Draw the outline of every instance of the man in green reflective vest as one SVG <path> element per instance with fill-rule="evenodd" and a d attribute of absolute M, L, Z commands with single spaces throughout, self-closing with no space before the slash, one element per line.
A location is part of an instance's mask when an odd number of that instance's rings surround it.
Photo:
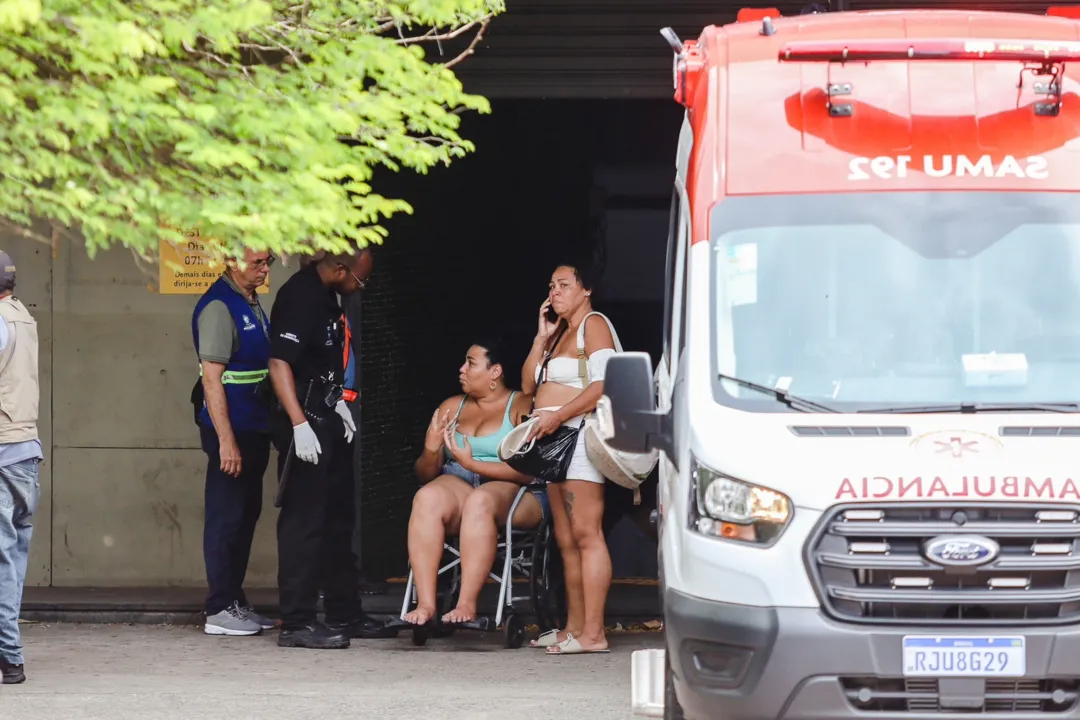
<path fill-rule="evenodd" d="M 209 589 L 205 604 L 206 620 L 203 631 L 209 635 L 255 635 L 275 624 L 256 613 L 244 594 L 243 588 L 254 532 L 262 507 L 263 478 L 269 461 L 271 442 L 269 415 L 265 395 L 268 391 L 269 323 L 255 292 L 265 282 L 274 258 L 269 253 L 247 250 L 242 263 L 230 258 L 227 269 L 196 304 L 192 319 L 192 334 L 200 363 L 203 404 L 197 415 L 203 451 L 208 455 L 205 490 L 204 557 Z"/>

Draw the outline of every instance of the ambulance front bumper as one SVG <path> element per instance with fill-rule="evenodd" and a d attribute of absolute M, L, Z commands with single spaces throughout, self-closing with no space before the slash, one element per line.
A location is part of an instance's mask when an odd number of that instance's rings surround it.
<path fill-rule="evenodd" d="M 909 718 L 913 720 L 937 720 L 967 712 L 991 720 L 1032 720 L 1052 714 L 1056 718 L 1080 720 L 1080 672 L 1080 627 L 999 627 L 954 631 L 941 627 L 850 626 L 827 619 L 817 608 L 763 608 L 708 601 L 665 588 L 664 607 L 667 655 L 675 692 L 686 717 L 698 720 L 849 720 L 862 717 Z M 902 640 L 905 635 L 1023 636 L 1026 667 L 1023 677 L 904 678 Z"/>

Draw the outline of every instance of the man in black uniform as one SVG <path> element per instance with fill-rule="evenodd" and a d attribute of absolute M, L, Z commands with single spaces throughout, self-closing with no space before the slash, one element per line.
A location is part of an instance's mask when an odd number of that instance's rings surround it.
<path fill-rule="evenodd" d="M 270 378 L 285 415 L 273 435 L 279 454 L 280 511 L 277 526 L 279 565 L 278 580 L 283 627 L 278 640 L 279 646 L 327 649 L 348 648 L 351 638 L 391 637 L 394 633 L 364 613 L 359 595 L 357 560 L 352 548 L 355 520 L 353 454 L 351 444 L 356 428 L 344 395 L 346 319 L 337 297 L 362 290 L 372 270 L 372 255 L 368 248 L 351 255 L 327 255 L 303 267 L 281 287 L 271 310 Z M 316 606 L 320 589 L 324 594 L 325 624 L 317 621 Z"/>

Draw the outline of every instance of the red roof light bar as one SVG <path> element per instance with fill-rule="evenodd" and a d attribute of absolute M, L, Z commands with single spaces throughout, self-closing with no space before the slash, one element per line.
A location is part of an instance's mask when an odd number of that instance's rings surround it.
<path fill-rule="evenodd" d="M 736 20 L 737 23 L 754 22 L 760 21 L 767 17 L 778 18 L 782 16 L 777 8 L 751 8 L 747 7 L 739 10 Z"/>
<path fill-rule="evenodd" d="M 1049 6 L 1046 15 L 1052 16 L 1076 19 L 1080 19 L 1080 6 Z"/>
<path fill-rule="evenodd" d="M 893 39 L 838 41 L 795 41 L 784 44 L 779 50 L 778 59 L 783 62 L 861 62 L 895 60 L 902 61 L 926 60 L 932 61 L 1008 61 L 1039 63 L 1060 63 L 1080 60 L 1080 42 L 1068 42 L 1025 40 L 997 40 L 958 38 L 954 39 Z"/>

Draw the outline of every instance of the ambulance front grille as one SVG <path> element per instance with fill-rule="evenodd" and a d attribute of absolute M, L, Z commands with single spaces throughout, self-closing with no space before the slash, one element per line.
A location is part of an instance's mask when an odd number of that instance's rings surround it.
<path fill-rule="evenodd" d="M 943 695 L 940 680 L 869 677 L 840 677 L 840 683 L 846 698 L 855 710 L 864 712 L 919 713 L 952 713 L 969 715 L 975 713 L 1062 713 L 1071 711 L 1076 707 L 1080 689 L 1080 681 L 1073 679 L 1026 679 L 1010 680 L 996 679 L 976 680 L 982 687 L 980 707 L 953 708 Z"/>
<path fill-rule="evenodd" d="M 839 621 L 872 624 L 971 625 L 1062 624 L 1080 621 L 1080 507 L 1070 505 L 973 503 L 962 504 L 898 503 L 874 505 L 848 505 L 831 508 L 822 518 L 805 546 L 807 567 L 826 614 Z M 948 567 L 932 561 L 924 551 L 925 543 L 941 537 L 966 535 L 987 538 L 1001 546 L 997 558 L 978 567 Z"/>

